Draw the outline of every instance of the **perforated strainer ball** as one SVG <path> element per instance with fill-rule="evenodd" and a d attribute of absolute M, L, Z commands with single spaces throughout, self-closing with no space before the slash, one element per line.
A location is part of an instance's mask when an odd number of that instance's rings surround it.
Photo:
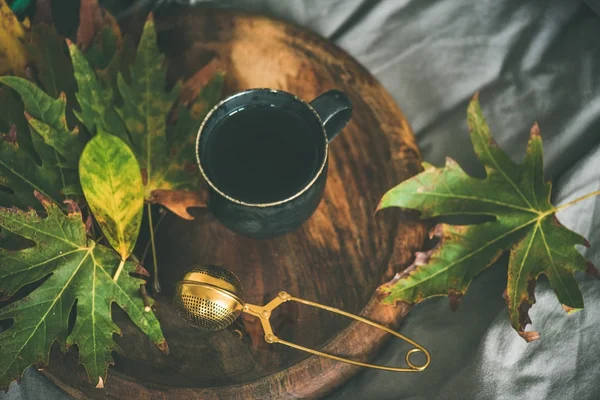
<path fill-rule="evenodd" d="M 242 300 L 243 292 L 239 279 L 231 272 L 221 267 L 212 265 L 203 266 L 196 266 L 188 270 L 181 281 L 177 285 L 174 300 L 174 304 L 180 316 L 190 324 L 202 330 L 209 331 L 216 331 L 224 329 L 233 323 L 239 317 L 244 305 Z"/>

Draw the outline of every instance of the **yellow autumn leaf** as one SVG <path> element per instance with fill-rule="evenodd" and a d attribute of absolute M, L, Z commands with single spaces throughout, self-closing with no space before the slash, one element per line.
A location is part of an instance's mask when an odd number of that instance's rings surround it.
<path fill-rule="evenodd" d="M 25 43 L 26 38 L 30 25 L 29 20 L 25 19 L 23 22 L 19 21 L 8 5 L 5 0 L 0 0 L 0 76 L 9 73 L 13 73 L 17 75 L 24 76 L 25 69 L 28 59 L 28 55 Z"/>

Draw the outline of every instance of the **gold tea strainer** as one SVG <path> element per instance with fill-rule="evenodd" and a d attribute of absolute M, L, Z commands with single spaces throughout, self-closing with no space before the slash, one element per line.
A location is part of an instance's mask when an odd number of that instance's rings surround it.
<path fill-rule="evenodd" d="M 206 331 L 216 331 L 224 329 L 230 325 L 244 312 L 259 318 L 265 334 L 265 342 L 270 343 L 278 343 L 319 356 L 359 366 L 390 371 L 403 372 L 413 372 L 422 371 L 428 367 L 431 360 L 429 352 L 423 347 L 412 340 L 386 327 L 356 315 L 317 303 L 294 297 L 283 291 L 276 297 L 263 307 L 246 303 L 242 301 L 243 293 L 240 281 L 232 272 L 217 266 L 207 265 L 194 267 L 187 271 L 182 280 L 177 283 L 174 303 L 181 317 L 193 326 Z M 325 353 L 283 340 L 274 334 L 270 322 L 270 317 L 273 310 L 286 301 L 292 301 L 319 308 L 351 318 L 385 331 L 397 337 L 415 347 L 407 352 L 405 358 L 408 368 L 382 366 L 360 362 Z M 410 359 L 411 355 L 421 351 L 427 359 L 423 365 L 419 366 L 413 364 Z"/>

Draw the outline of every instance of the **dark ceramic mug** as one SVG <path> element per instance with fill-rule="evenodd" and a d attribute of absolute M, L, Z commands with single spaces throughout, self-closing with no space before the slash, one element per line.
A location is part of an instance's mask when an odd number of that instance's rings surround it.
<path fill-rule="evenodd" d="M 296 229 L 312 215 L 320 202 L 324 189 L 327 174 L 329 143 L 350 120 L 352 112 L 351 102 L 343 92 L 336 90 L 327 91 L 308 103 L 285 91 L 268 89 L 251 89 L 233 95 L 220 102 L 209 112 L 199 129 L 196 145 L 196 155 L 199 168 L 208 188 L 208 209 L 224 226 L 237 233 L 260 239 L 275 237 Z"/>

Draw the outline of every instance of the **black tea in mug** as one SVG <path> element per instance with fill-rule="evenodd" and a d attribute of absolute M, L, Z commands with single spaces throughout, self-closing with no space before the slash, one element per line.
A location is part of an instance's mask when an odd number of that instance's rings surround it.
<path fill-rule="evenodd" d="M 315 135 L 314 130 L 302 117 L 295 112 L 266 106 L 250 106 L 233 112 L 216 125 L 213 133 L 207 143 L 207 174 L 225 194 L 248 203 L 269 203 L 278 201 L 289 197 L 307 185 L 315 176 L 319 164 L 322 135 Z"/>

